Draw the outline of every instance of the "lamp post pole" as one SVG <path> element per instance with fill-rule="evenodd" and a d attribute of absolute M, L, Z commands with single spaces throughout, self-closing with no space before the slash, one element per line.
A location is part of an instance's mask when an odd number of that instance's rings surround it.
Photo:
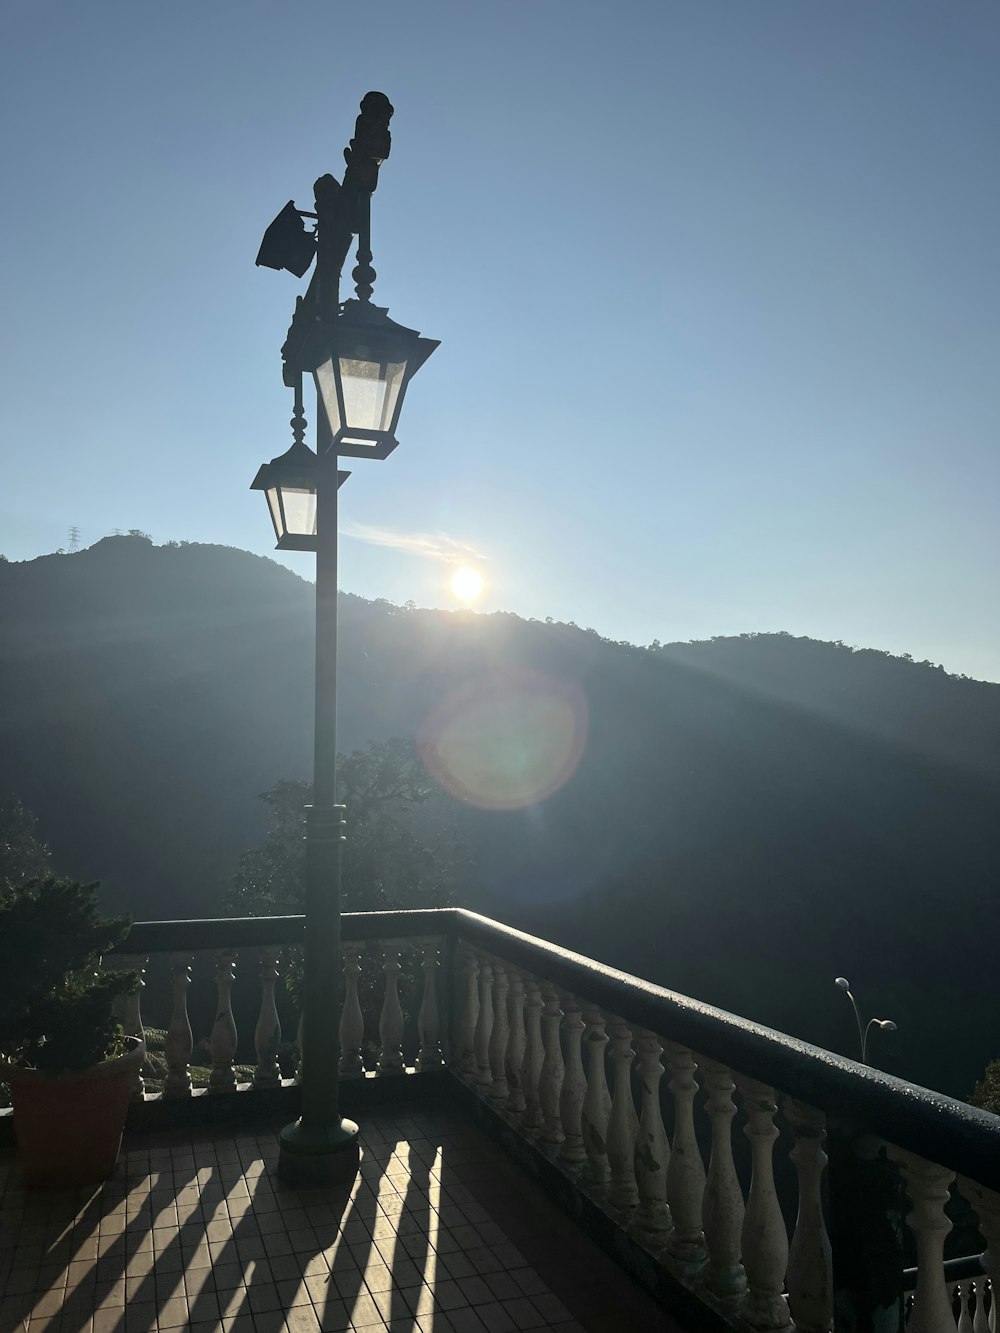
<path fill-rule="evenodd" d="M 293 1184 L 333 1183 L 353 1175 L 358 1163 L 357 1125 L 341 1116 L 339 1106 L 339 1034 L 341 967 L 341 896 L 342 848 L 345 837 L 345 806 L 336 804 L 336 725 L 338 618 L 338 460 L 321 410 L 317 416 L 317 520 L 314 771 L 312 804 L 306 808 L 306 847 L 304 1004 L 301 1119 L 281 1131 L 278 1171 L 282 1178 Z"/>

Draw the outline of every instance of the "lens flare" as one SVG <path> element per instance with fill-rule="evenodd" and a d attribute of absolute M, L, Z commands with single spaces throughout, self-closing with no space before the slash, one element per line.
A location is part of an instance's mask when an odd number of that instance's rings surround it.
<path fill-rule="evenodd" d="M 588 725 L 586 697 L 578 684 L 535 671 L 519 670 L 501 672 L 462 687 L 447 696 L 419 730 L 418 743 L 427 770 L 446 791 L 466 802 L 488 810 L 516 810 L 539 803 L 563 786 L 577 767 L 585 747 Z"/>

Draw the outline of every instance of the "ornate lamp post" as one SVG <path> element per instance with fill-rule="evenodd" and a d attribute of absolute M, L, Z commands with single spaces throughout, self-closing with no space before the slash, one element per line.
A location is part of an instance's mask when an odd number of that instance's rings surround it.
<path fill-rule="evenodd" d="M 370 201 L 377 184 L 379 166 L 389 154 L 392 107 L 383 94 L 370 91 L 362 101 L 342 185 L 328 174 L 315 182 L 315 213 L 302 213 L 289 202 L 267 230 L 256 263 L 304 275 L 315 252 L 316 267 L 305 296 L 299 298 L 282 353 L 285 384 L 294 390 L 293 443 L 289 451 L 261 467 L 251 487 L 265 491 L 279 549 L 316 551 L 316 656 L 313 802 L 306 810 L 306 918 L 301 1117 L 280 1132 L 279 1175 L 294 1184 L 326 1184 L 352 1175 L 358 1162 L 357 1125 L 339 1114 L 339 1072 L 341 848 L 345 838 L 345 807 L 336 803 L 337 558 L 338 489 L 350 473 L 338 470 L 338 456 L 384 458 L 396 447 L 395 431 L 408 382 L 439 343 L 390 321 L 386 310 L 370 304 L 375 276 L 370 247 Z M 306 446 L 301 383 L 312 374 L 317 388 L 316 452 Z M 340 273 L 354 236 L 358 235 L 355 299 L 340 303 Z M 302 217 L 316 218 L 315 231 L 307 232 Z"/>

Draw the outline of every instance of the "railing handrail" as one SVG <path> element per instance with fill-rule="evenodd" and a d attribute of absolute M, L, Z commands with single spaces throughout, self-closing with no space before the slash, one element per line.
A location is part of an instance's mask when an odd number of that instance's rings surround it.
<path fill-rule="evenodd" d="M 622 1017 L 627 1022 L 654 1032 L 819 1109 L 854 1131 L 864 1131 L 1000 1191 L 1000 1117 L 605 965 L 464 909 L 454 909 L 458 936 Z"/>
<path fill-rule="evenodd" d="M 302 914 L 233 918 L 215 918 L 133 922 L 127 937 L 114 951 L 115 955 L 138 955 L 299 944 L 305 939 L 305 918 Z M 453 908 L 435 908 L 398 911 L 346 913 L 342 916 L 342 939 L 346 942 L 368 939 L 448 934 L 453 928 Z"/>
<path fill-rule="evenodd" d="M 990 1189 L 1000 1190 L 1000 1117 L 603 964 L 463 908 L 440 908 L 345 914 L 341 921 L 343 941 L 438 935 L 454 935 L 623 1018 L 817 1108 L 853 1132 L 867 1132 L 975 1180 Z M 282 916 L 135 923 L 116 954 L 146 954 L 300 943 L 304 936 L 305 917 Z"/>
<path fill-rule="evenodd" d="M 945 1260 L 943 1265 L 945 1280 L 949 1283 L 985 1276 L 981 1254 L 975 1254 Z M 920 1270 L 915 1266 L 902 1269 L 902 1289 L 906 1294 L 915 1291 Z"/>

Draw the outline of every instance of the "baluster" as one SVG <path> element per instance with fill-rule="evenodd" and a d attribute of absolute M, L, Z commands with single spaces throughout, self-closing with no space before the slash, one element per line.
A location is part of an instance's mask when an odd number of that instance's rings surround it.
<path fill-rule="evenodd" d="M 952 1309 L 952 1328 L 948 1330 L 948 1333 L 952 1333 L 952 1329 L 954 1329 L 961 1316 L 961 1289 L 957 1282 L 949 1282 L 945 1281 L 945 1289 L 948 1293 L 948 1301 Z"/>
<path fill-rule="evenodd" d="M 543 990 L 544 1007 L 541 1020 L 543 1049 L 544 1053 L 539 1078 L 539 1096 L 543 1118 L 541 1141 L 554 1145 L 560 1144 L 563 1139 L 560 1116 L 560 1097 L 564 1073 L 564 1068 L 560 1040 L 560 1029 L 562 1018 L 559 991 L 551 985 L 544 985 Z"/>
<path fill-rule="evenodd" d="M 564 994 L 562 998 L 563 1018 L 562 1031 L 565 1037 L 565 1063 L 560 1098 L 560 1119 L 563 1138 L 559 1151 L 560 1159 L 575 1169 L 586 1162 L 586 1152 L 583 1141 L 582 1111 L 586 1093 L 586 1078 L 582 1062 L 581 1043 L 584 1025 L 579 1004 L 571 995 Z"/>
<path fill-rule="evenodd" d="M 463 941 L 459 947 L 455 978 L 456 993 L 455 997 L 454 1056 L 459 1074 L 467 1082 L 474 1082 L 477 1069 L 475 1051 L 475 1038 L 479 1009 L 478 982 L 479 964 L 474 950 Z"/>
<path fill-rule="evenodd" d="M 887 1155 L 899 1166 L 912 1207 L 906 1219 L 916 1239 L 917 1257 L 917 1276 L 912 1313 L 906 1333 L 954 1333 L 955 1321 L 943 1267 L 945 1238 L 953 1226 L 944 1211 L 949 1199 L 949 1188 L 955 1173 L 890 1144 Z"/>
<path fill-rule="evenodd" d="M 492 1069 L 489 1056 L 489 1049 L 494 1019 L 492 1004 L 492 965 L 488 954 L 479 954 L 479 1006 L 474 1038 L 476 1069 L 474 1082 L 476 1086 L 485 1092 L 492 1085 Z"/>
<path fill-rule="evenodd" d="M 711 1152 L 703 1200 L 703 1227 L 708 1257 L 704 1278 L 707 1288 L 719 1300 L 734 1309 L 742 1301 L 747 1287 L 746 1273 L 741 1259 L 742 1247 L 741 1236 L 745 1210 L 743 1194 L 735 1166 L 732 1137 L 732 1122 L 737 1110 L 732 1097 L 735 1087 L 730 1070 L 725 1066 L 699 1056 L 698 1060 L 707 1094 L 706 1110 L 711 1124 Z"/>
<path fill-rule="evenodd" d="M 349 944 L 342 947 L 345 986 L 344 1001 L 340 1017 L 339 1040 L 340 1047 L 339 1070 L 341 1077 L 348 1079 L 361 1077 L 364 1073 L 362 1049 L 364 1040 L 364 1020 L 359 997 L 359 980 L 362 970 L 362 946 L 355 944 Z"/>
<path fill-rule="evenodd" d="M 497 960 L 493 965 L 493 1010 L 494 1020 L 489 1043 L 489 1056 L 491 1079 L 487 1092 L 489 1099 L 499 1108 L 505 1105 L 510 1093 L 506 1075 L 506 1059 L 509 1036 L 509 1020 L 507 999 L 509 991 L 509 985 L 504 965 Z"/>
<path fill-rule="evenodd" d="M 235 954 L 230 950 L 222 950 L 215 955 L 214 977 L 217 989 L 217 1007 L 210 1038 L 210 1047 L 212 1067 L 209 1079 L 209 1090 L 213 1092 L 231 1092 L 235 1090 L 237 1081 L 233 1065 L 237 1043 L 237 1035 L 231 1002 L 231 991 L 235 978 Z"/>
<path fill-rule="evenodd" d="M 415 1066 L 419 1070 L 439 1068 L 444 1064 L 441 1048 L 438 1000 L 438 980 L 440 968 L 439 953 L 440 940 L 422 941 L 422 969 L 424 978 L 423 993 L 418 1018 L 419 1049 Z"/>
<path fill-rule="evenodd" d="M 526 1042 L 523 1069 L 523 1083 L 525 1107 L 522 1123 L 523 1129 L 535 1131 L 541 1129 L 543 1120 L 540 1097 L 540 1078 L 544 1054 L 541 1027 L 541 1018 L 543 1003 L 538 982 L 533 978 L 525 977 L 525 1010 Z"/>
<path fill-rule="evenodd" d="M 957 1333 L 974 1333 L 971 1310 L 972 1295 L 975 1289 L 973 1282 L 965 1281 L 957 1289 L 959 1301 L 959 1316 L 957 1328 Z"/>
<path fill-rule="evenodd" d="M 667 1238 L 667 1247 L 677 1266 L 684 1275 L 693 1276 L 701 1270 L 707 1258 L 702 1222 L 702 1210 L 706 1179 L 705 1167 L 695 1134 L 693 1104 L 699 1086 L 694 1077 L 697 1066 L 689 1049 L 676 1043 L 664 1042 L 664 1049 L 671 1075 L 669 1086 L 674 1105 L 674 1132 L 667 1172 L 667 1198 L 674 1226 Z"/>
<path fill-rule="evenodd" d="M 608 1043 L 603 1012 L 594 1006 L 583 1011 L 585 1030 L 583 1042 L 587 1060 L 587 1085 L 582 1114 L 582 1131 L 587 1160 L 583 1175 L 593 1184 L 604 1185 L 611 1179 L 607 1153 L 607 1134 L 612 1102 L 606 1079 L 605 1054 Z"/>
<path fill-rule="evenodd" d="M 187 989 L 191 982 L 191 966 L 193 959 L 191 954 L 176 954 L 170 956 L 172 1001 L 171 1015 L 165 1038 L 165 1059 L 168 1071 L 164 1081 L 163 1096 L 167 1098 L 186 1096 L 190 1095 L 191 1083 L 189 1068 L 193 1042 L 187 1007 Z"/>
<path fill-rule="evenodd" d="M 117 960 L 117 965 L 126 970 L 131 970 L 137 973 L 136 987 L 125 996 L 124 1011 L 122 1017 L 124 1034 L 144 1040 L 144 1030 L 141 1015 L 141 994 L 145 986 L 145 973 L 148 957 L 144 955 L 127 955 Z M 145 1086 L 141 1068 L 138 1068 L 133 1077 L 130 1090 L 130 1100 L 143 1102 Z"/>
<path fill-rule="evenodd" d="M 990 1333 L 1000 1333 L 1000 1310 L 998 1306 L 998 1290 L 1000 1286 L 1000 1194 L 989 1189 L 966 1177 L 960 1177 L 958 1182 L 960 1191 L 974 1208 L 982 1235 L 986 1241 L 987 1248 L 979 1258 L 984 1272 L 989 1278 L 991 1302 L 988 1323 Z M 980 1333 L 979 1320 L 978 1306 L 982 1301 L 985 1283 L 981 1278 L 977 1286 L 977 1316 L 976 1333 Z"/>
<path fill-rule="evenodd" d="M 660 1241 L 671 1226 L 671 1215 L 667 1203 L 667 1173 L 670 1157 L 670 1149 L 663 1123 L 660 1101 L 660 1084 L 664 1071 L 661 1060 L 662 1047 L 655 1033 L 638 1028 L 635 1041 L 636 1065 L 641 1093 L 641 1105 L 635 1163 L 639 1201 L 638 1226 L 646 1233 Z"/>
<path fill-rule="evenodd" d="M 783 1295 L 788 1258 L 788 1240 L 775 1189 L 773 1174 L 773 1146 L 779 1132 L 774 1123 L 777 1107 L 772 1088 L 738 1075 L 737 1081 L 748 1118 L 744 1132 L 749 1140 L 752 1154 L 752 1175 L 742 1234 L 743 1258 L 749 1285 L 748 1297 L 742 1311 L 743 1318 L 756 1330 L 787 1330 L 790 1326 L 787 1304 Z"/>
<path fill-rule="evenodd" d="M 387 944 L 383 949 L 383 971 L 385 978 L 383 1005 L 379 1024 L 380 1052 L 375 1071 L 381 1076 L 402 1074 L 404 1070 L 402 1047 L 404 1021 L 398 993 L 398 979 L 401 968 L 401 948 Z"/>
<path fill-rule="evenodd" d="M 787 1266 L 788 1305 L 797 1333 L 825 1333 L 833 1327 L 833 1296 L 832 1253 L 822 1208 L 821 1179 L 828 1160 L 823 1148 L 826 1127 L 823 1113 L 798 1101 L 786 1098 L 782 1107 L 795 1135 L 795 1143 L 790 1155 L 798 1176 L 798 1206 Z"/>
<path fill-rule="evenodd" d="M 987 1278 L 980 1276 L 974 1281 L 975 1303 L 975 1311 L 973 1322 L 972 1333 L 991 1333 L 986 1311 L 986 1298 Z"/>
<path fill-rule="evenodd" d="M 275 996 L 276 984 L 280 974 L 280 950 L 275 947 L 264 947 L 259 953 L 259 973 L 261 984 L 261 1004 L 255 1031 L 255 1047 L 257 1062 L 253 1075 L 253 1087 L 278 1087 L 281 1082 L 281 1073 L 277 1053 L 281 1038 L 281 1031 Z"/>
<path fill-rule="evenodd" d="M 523 1084 L 526 1047 L 526 1036 L 524 1018 L 525 990 L 523 975 L 516 968 L 509 968 L 510 987 L 508 999 L 509 1025 L 510 1030 L 507 1048 L 507 1070 L 510 1093 L 506 1106 L 507 1111 L 516 1116 L 520 1116 L 526 1108 Z"/>
<path fill-rule="evenodd" d="M 634 1058 L 631 1030 L 621 1018 L 609 1015 L 608 1020 L 612 1074 L 612 1102 L 608 1125 L 607 1154 L 610 1170 L 609 1201 L 613 1207 L 626 1213 L 638 1206 L 638 1191 L 635 1174 L 635 1147 L 639 1126 L 631 1085 L 631 1066 Z"/>

